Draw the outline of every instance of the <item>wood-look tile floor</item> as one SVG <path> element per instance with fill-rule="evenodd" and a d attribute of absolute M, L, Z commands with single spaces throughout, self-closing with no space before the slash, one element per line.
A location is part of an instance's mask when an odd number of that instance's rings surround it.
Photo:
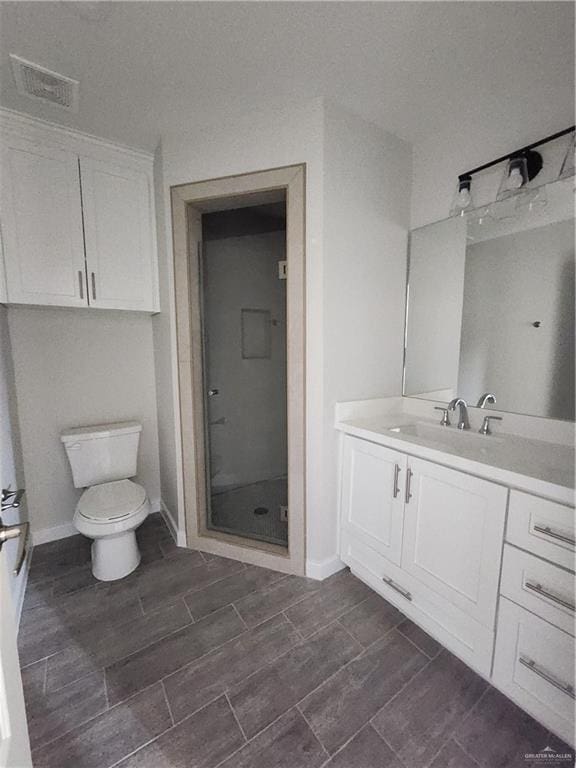
<path fill-rule="evenodd" d="M 346 570 L 321 583 L 176 548 L 159 515 L 152 515 L 137 532 L 144 560 L 135 573 L 117 583 L 98 583 L 90 573 L 89 541 L 79 536 L 35 548 L 19 636 L 28 719 L 35 768 L 342 768 L 529 768 L 526 753 L 536 753 L 547 746 L 564 751 L 566 747 Z M 571 761 L 555 762 L 565 768 Z"/>

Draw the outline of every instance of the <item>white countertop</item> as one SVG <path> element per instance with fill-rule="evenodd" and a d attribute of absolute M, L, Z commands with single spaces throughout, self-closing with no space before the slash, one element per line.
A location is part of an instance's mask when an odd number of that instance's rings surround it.
<path fill-rule="evenodd" d="M 389 430 L 394 427 L 418 423 L 437 426 L 438 422 L 398 408 L 379 415 L 364 415 L 337 420 L 336 427 L 339 431 L 380 444 L 405 453 L 441 464 L 515 488 L 549 498 L 562 503 L 574 505 L 575 452 L 572 446 L 499 432 L 482 438 L 473 445 L 460 445 L 456 448 L 414 435 L 400 434 Z M 458 433 L 455 426 L 440 428 Z"/>

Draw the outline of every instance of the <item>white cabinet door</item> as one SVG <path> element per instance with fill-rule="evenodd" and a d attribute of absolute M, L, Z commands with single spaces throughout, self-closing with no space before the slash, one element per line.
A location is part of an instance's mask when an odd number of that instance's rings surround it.
<path fill-rule="evenodd" d="M 575 686 L 574 667 L 574 638 L 535 615 L 505 598 L 501 598 L 500 603 L 494 662 L 493 679 L 496 686 L 539 721 L 548 727 L 561 738 L 574 746 L 574 690 Z"/>
<path fill-rule="evenodd" d="M 87 306 L 85 264 L 78 159 L 74 153 L 14 138 L 3 137 L 1 178 L 1 217 L 7 288 L 7 300 L 12 303 L 65 306 Z"/>
<path fill-rule="evenodd" d="M 341 509 L 341 520 L 343 527 L 394 563 L 399 565 L 401 560 L 404 498 L 402 488 L 406 472 L 407 456 L 367 441 L 348 436 L 344 438 L 342 464 Z"/>
<path fill-rule="evenodd" d="M 402 568 L 485 626 L 493 627 L 496 606 L 507 498 L 507 488 L 425 461 L 409 458 L 410 496 L 407 500 L 404 518 L 404 536 Z"/>
<path fill-rule="evenodd" d="M 150 311 L 158 311 L 157 280 L 157 268 L 155 252 L 151 175 L 143 170 L 81 156 L 80 160 L 87 266 L 89 281 L 89 301 L 91 306 L 105 308 Z"/>

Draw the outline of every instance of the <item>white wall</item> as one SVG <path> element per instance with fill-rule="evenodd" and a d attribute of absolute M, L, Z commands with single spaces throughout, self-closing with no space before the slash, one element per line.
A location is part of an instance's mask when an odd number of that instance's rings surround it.
<path fill-rule="evenodd" d="M 323 526 L 309 525 L 309 545 L 318 560 L 327 560 L 336 550 L 337 528 L 337 438 L 334 428 L 334 406 L 337 401 L 364 399 L 401 394 L 407 242 L 410 210 L 411 150 L 409 145 L 376 126 L 333 104 L 326 104 L 324 129 L 324 334 L 323 338 L 324 392 L 324 473 Z"/>
<path fill-rule="evenodd" d="M 80 490 L 74 489 L 68 461 L 59 439 L 60 432 L 65 428 L 130 419 L 139 420 L 143 424 L 138 461 L 138 480 L 145 486 L 152 503 L 157 508 L 159 491 L 158 446 L 151 317 L 139 313 L 92 310 L 11 307 L 7 312 L 12 346 L 30 520 L 36 541 L 57 537 L 68 532 Z"/>
<path fill-rule="evenodd" d="M 410 201 L 411 155 L 409 146 L 376 126 L 332 105 L 325 105 L 318 100 L 296 109 L 223 116 L 206 124 L 187 124 L 163 139 L 165 211 L 169 212 L 169 189 L 171 185 L 306 162 L 306 373 L 307 565 L 309 573 L 325 576 L 337 560 L 337 435 L 333 427 L 335 401 L 399 394 L 401 389 L 406 248 Z M 161 268 L 171 275 L 171 232 L 167 232 L 167 259 Z M 180 525 L 183 529 L 182 492 L 179 488 Z M 169 343 L 165 334 L 160 343 Z M 170 344 L 174 345 L 173 329 Z"/>
<path fill-rule="evenodd" d="M 18 420 L 16 395 L 12 354 L 8 323 L 8 310 L 0 305 L 0 461 L 0 475 L 3 488 L 17 489 L 25 487 L 20 433 Z M 18 577 L 10 577 L 10 584 L 14 605 L 18 615 L 23 601 L 27 567 L 23 567 Z M 25 494 L 18 509 L 12 509 L 2 513 L 2 521 L 4 525 L 13 525 L 27 520 L 27 498 Z M 2 555 L 6 554 L 7 572 L 11 572 L 14 567 L 20 540 L 16 539 L 4 543 Z"/>
<path fill-rule="evenodd" d="M 496 393 L 498 409 L 560 419 L 574 419 L 574 220 L 559 222 L 475 244 L 467 249 L 462 330 L 462 349 L 458 393 L 470 402 L 475 402 L 483 392 L 490 391 Z M 541 327 L 533 328 L 532 321 L 541 321 Z"/>
<path fill-rule="evenodd" d="M 170 217 L 170 187 L 178 184 L 302 163 L 306 163 L 306 269 L 307 291 L 306 319 L 307 341 L 307 381 L 306 404 L 307 419 L 306 498 L 308 513 L 308 558 L 315 554 L 309 539 L 317 528 L 316 538 L 320 537 L 325 526 L 323 501 L 325 490 L 322 447 L 323 436 L 323 317 L 322 260 L 323 236 L 322 222 L 323 208 L 323 106 L 319 99 L 296 108 L 234 114 L 224 111 L 218 115 L 206 116 L 204 123 L 200 114 L 196 123 L 184 122 L 162 137 L 164 193 L 163 211 L 167 221 L 166 246 L 160 265 L 160 280 L 173 285 L 172 260 L 173 256 Z M 157 328 L 155 344 L 175 351 L 175 327 L 173 319 L 173 297 L 170 291 L 172 327 Z M 179 531 L 184 532 L 182 475 L 177 471 Z M 177 387 L 177 374 L 172 366 L 170 387 Z M 175 427 L 178 445 L 180 441 L 179 424 L 177 419 Z M 328 522 L 331 527 L 334 510 L 328 510 Z M 181 454 L 178 450 L 177 461 L 180 468 Z"/>
<path fill-rule="evenodd" d="M 156 150 L 154 162 L 154 190 L 157 225 L 157 248 L 159 264 L 159 284 L 160 312 L 152 317 L 153 346 L 154 350 L 154 370 L 156 385 L 156 399 L 159 457 L 160 494 L 165 514 L 167 513 L 172 521 L 174 529 L 178 530 L 178 480 L 181 469 L 179 453 L 177 449 L 180 439 L 179 422 L 175 417 L 175 406 L 176 400 L 175 383 L 177 379 L 176 367 L 172 346 L 172 333 L 175 328 L 174 305 L 172 286 L 171 250 L 167 251 L 167 237 L 170 237 L 170 230 L 166 226 L 166 212 L 164 208 L 163 169 L 162 149 L 160 145 Z"/>
<path fill-rule="evenodd" d="M 287 475 L 286 281 L 278 279 L 278 262 L 286 258 L 286 232 L 273 232 L 205 241 L 203 265 L 205 349 L 207 374 L 206 387 L 218 389 L 219 394 L 208 399 L 210 445 L 210 468 L 212 489 L 251 483 Z M 270 311 L 270 357 L 243 359 L 241 315 L 242 308 Z M 215 423 L 224 418 L 224 424 Z"/>

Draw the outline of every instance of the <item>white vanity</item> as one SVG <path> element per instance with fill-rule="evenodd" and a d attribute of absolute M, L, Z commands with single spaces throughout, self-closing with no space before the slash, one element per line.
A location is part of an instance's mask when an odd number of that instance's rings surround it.
<path fill-rule="evenodd" d="M 340 555 L 351 571 L 558 736 L 574 745 L 574 474 L 573 425 L 566 422 L 555 434 L 547 420 L 494 412 L 503 419 L 489 436 L 477 433 L 487 411 L 470 409 L 471 430 L 460 431 L 454 426 L 441 426 L 432 402 L 400 397 L 337 405 L 336 426 L 341 433 L 339 483 Z"/>

